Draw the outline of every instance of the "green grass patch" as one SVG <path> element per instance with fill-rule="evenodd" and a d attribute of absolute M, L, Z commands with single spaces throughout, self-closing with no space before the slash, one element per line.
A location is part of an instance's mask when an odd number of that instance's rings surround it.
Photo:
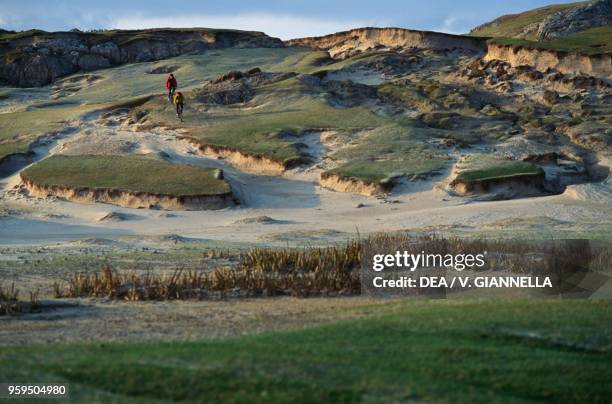
<path fill-rule="evenodd" d="M 504 45 L 521 46 L 529 48 L 543 49 L 564 52 L 573 52 L 592 55 L 595 54 L 602 54 L 612 52 L 612 27 L 601 27 L 591 29 L 571 35 L 554 39 L 543 41 L 536 41 L 514 38 L 496 38 L 491 41 L 497 44 Z"/>
<path fill-rule="evenodd" d="M 117 343 L 16 346 L 0 348 L 0 379 L 9 381 L 48 382 L 66 382 L 70 384 L 71 399 L 81 401 L 161 402 L 174 401 L 246 402 L 353 402 L 366 401 L 389 402 L 419 401 L 424 402 L 607 402 L 612 394 L 610 360 L 612 307 L 609 301 L 549 300 L 519 301 L 404 301 L 350 308 L 361 318 L 296 330 L 222 339 L 191 342 Z"/>
<path fill-rule="evenodd" d="M 398 176 L 415 175 L 424 174 L 440 168 L 446 161 L 448 157 L 431 148 L 421 140 L 423 136 L 427 136 L 427 129 L 409 124 L 387 126 L 376 129 L 360 140 L 359 144 L 345 148 L 334 154 L 334 158 L 346 161 L 330 172 L 343 177 L 350 177 L 373 182 L 380 182 Z"/>
<path fill-rule="evenodd" d="M 463 171 L 457 176 L 456 180 L 469 181 L 479 181 L 520 176 L 535 175 L 539 175 L 543 173 L 543 170 L 539 167 L 531 163 L 519 161 L 509 161 L 506 163 L 498 163 L 497 165 L 480 169 Z"/>
<path fill-rule="evenodd" d="M 266 68 L 273 71 L 304 73 L 311 73 L 320 69 L 322 65 L 326 65 L 332 61 L 326 51 L 315 51 L 308 48 L 294 47 L 290 47 L 294 52 L 286 57 L 281 61 L 277 63 L 267 65 Z"/>
<path fill-rule="evenodd" d="M 148 156 L 137 155 L 127 156 L 76 156 L 54 155 L 28 168 L 22 173 L 23 177 L 31 180 L 39 185 L 54 186 L 64 186 L 74 188 L 107 189 L 141 192 L 163 195 L 185 196 L 196 195 L 211 195 L 224 194 L 230 191 L 229 186 L 225 181 L 216 179 L 214 175 L 215 169 L 182 164 L 173 164 L 158 160 Z"/>

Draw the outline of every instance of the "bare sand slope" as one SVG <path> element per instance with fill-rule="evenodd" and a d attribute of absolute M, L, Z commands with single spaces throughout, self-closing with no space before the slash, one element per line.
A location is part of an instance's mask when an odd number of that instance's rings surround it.
<path fill-rule="evenodd" d="M 405 183 L 395 188 L 392 194 L 382 197 L 370 197 L 331 191 L 318 185 L 321 164 L 289 171 L 281 176 L 258 175 L 244 172 L 224 160 L 198 154 L 198 150 L 187 141 L 178 139 L 175 132 L 160 129 L 153 131 L 133 131 L 128 127 L 101 126 L 94 116 L 81 123 L 80 130 L 67 134 L 46 151 L 50 155 L 61 153 L 69 154 L 100 153 L 116 154 L 129 153 L 153 153 L 167 161 L 221 168 L 240 202 L 238 206 L 216 211 L 168 212 L 155 210 L 122 208 L 103 204 L 77 204 L 54 198 L 33 198 L 20 186 L 18 173 L 1 181 L 0 205 L 6 213 L 0 223 L 11 224 L 0 228 L 0 244 L 56 242 L 78 238 L 84 236 L 111 236 L 119 234 L 136 234 L 149 235 L 172 234 L 223 241 L 246 241 L 270 240 L 283 233 L 336 231 L 348 234 L 442 227 L 478 227 L 512 218 L 549 217 L 577 224 L 585 222 L 610 223 L 611 204 L 609 200 L 583 201 L 563 195 L 490 202 L 475 202 L 471 199 L 449 196 L 440 186 L 446 178 L 437 178 Z M 317 139 L 317 134 L 307 141 L 314 155 L 324 155 L 324 148 Z M 98 220 L 111 212 L 125 215 L 125 220 Z M 267 216 L 275 220 L 264 223 L 244 219 Z"/>

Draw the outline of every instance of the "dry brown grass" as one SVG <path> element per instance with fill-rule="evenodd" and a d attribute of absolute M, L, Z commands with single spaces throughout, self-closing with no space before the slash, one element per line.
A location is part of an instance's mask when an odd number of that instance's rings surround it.
<path fill-rule="evenodd" d="M 39 305 L 37 292 L 30 292 L 29 301 L 25 301 L 19 300 L 19 290 L 16 289 L 14 283 L 9 287 L 5 287 L 0 284 L 0 316 L 5 315 L 15 315 L 36 310 Z"/>
<path fill-rule="evenodd" d="M 356 295 L 361 294 L 361 267 L 368 267 L 373 254 L 386 254 L 401 251 L 417 254 L 424 251 L 430 254 L 460 254 L 488 252 L 487 266 L 481 270 L 500 269 L 517 273 L 547 273 L 562 277 L 575 275 L 577 271 L 607 271 L 610 255 L 610 247 L 593 249 L 588 241 L 580 240 L 556 242 L 533 242 L 521 240 L 502 240 L 470 239 L 454 237 L 422 236 L 416 237 L 404 234 L 378 234 L 362 240 L 352 240 L 343 245 L 329 247 L 294 249 L 257 248 L 239 254 L 236 266 L 196 271 L 177 270 L 170 274 L 118 272 L 105 265 L 100 273 L 92 274 L 75 273 L 67 284 L 54 286 L 56 297 L 102 297 L 132 301 L 147 300 L 171 300 L 239 297 L 254 297 L 287 295 L 300 297 L 317 296 Z"/>
<path fill-rule="evenodd" d="M 55 297 L 105 297 L 132 301 L 147 300 L 200 299 L 207 298 L 246 297 L 288 295 L 301 297 L 326 295 L 357 294 L 360 289 L 359 267 L 361 246 L 359 242 L 353 241 L 343 246 L 301 249 L 256 249 L 240 254 L 239 264 L 234 268 L 217 268 L 212 271 L 190 271 L 178 270 L 169 275 L 151 273 L 139 274 L 135 272 L 127 273 L 119 273 L 108 267 L 103 267 L 100 274 L 89 274 L 75 273 L 66 285 L 55 284 Z"/>

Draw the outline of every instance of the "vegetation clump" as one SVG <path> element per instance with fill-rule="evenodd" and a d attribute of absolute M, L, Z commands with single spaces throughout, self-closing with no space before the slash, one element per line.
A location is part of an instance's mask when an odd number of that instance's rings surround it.
<path fill-rule="evenodd" d="M 343 294 L 355 294 L 359 292 L 360 286 L 358 267 L 361 248 L 358 242 L 354 241 L 343 246 L 339 246 L 316 249 L 292 250 L 255 249 L 240 255 L 240 262 L 236 268 L 218 268 L 211 271 L 183 271 L 179 269 L 168 275 L 126 273 L 119 273 L 106 266 L 102 268 L 101 273 L 87 274 L 75 273 L 66 285 L 55 284 L 55 297 L 106 297 L 131 301 L 146 300 L 163 300 L 198 299 L 220 297 L 245 297 L 287 295 L 304 297 L 316 295 Z"/>
<path fill-rule="evenodd" d="M 93 155 L 79 156 L 55 155 L 34 165 L 22 172 L 21 176 L 24 180 L 32 182 L 39 186 L 99 189 L 108 189 L 164 195 L 187 196 L 224 194 L 230 192 L 229 186 L 225 181 L 215 178 L 215 168 L 205 168 L 184 164 L 173 164 L 144 155 L 118 156 L 97 156 Z"/>
<path fill-rule="evenodd" d="M 24 301 L 19 299 L 19 292 L 12 283 L 10 287 L 6 287 L 0 284 L 0 316 L 8 315 L 10 316 L 33 311 L 37 309 L 39 305 L 37 292 L 30 292 L 29 301 Z"/>
<path fill-rule="evenodd" d="M 486 168 L 474 170 L 467 170 L 460 173 L 456 178 L 456 180 L 467 181 L 483 181 L 502 178 L 507 178 L 521 176 L 534 176 L 543 174 L 543 170 L 539 167 L 531 163 L 518 161 L 514 161 Z"/>

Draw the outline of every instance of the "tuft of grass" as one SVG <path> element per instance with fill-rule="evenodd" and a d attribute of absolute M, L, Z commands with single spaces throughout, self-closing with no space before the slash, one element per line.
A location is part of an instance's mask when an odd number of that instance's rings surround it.
<path fill-rule="evenodd" d="M 0 283 L 0 316 L 7 315 L 11 316 L 36 310 L 39 305 L 37 292 L 30 292 L 29 301 L 24 301 L 19 299 L 19 290 L 16 289 L 14 283 L 9 287 L 5 287 Z"/>
<path fill-rule="evenodd" d="M 225 181 L 215 178 L 215 169 L 198 167 L 186 164 L 174 164 L 158 160 L 152 157 L 140 155 L 122 156 L 96 156 L 90 155 L 78 156 L 54 155 L 28 168 L 21 173 L 22 178 L 33 182 L 38 185 L 78 188 L 122 190 L 136 192 L 143 192 L 160 195 L 188 196 L 197 195 L 216 195 L 230 192 L 229 186 Z"/>

